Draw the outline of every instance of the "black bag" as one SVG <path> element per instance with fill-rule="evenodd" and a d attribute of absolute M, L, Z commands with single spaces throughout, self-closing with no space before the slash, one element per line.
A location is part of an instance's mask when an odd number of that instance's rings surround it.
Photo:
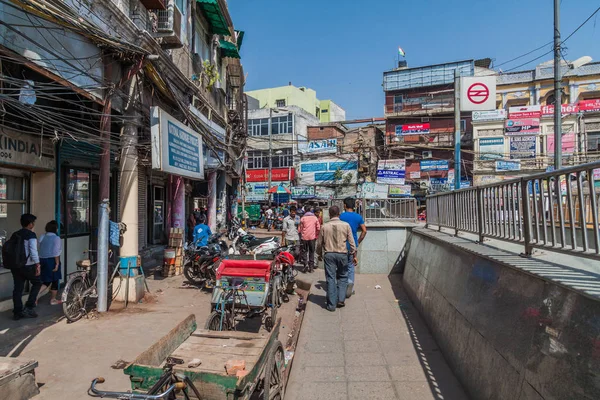
<path fill-rule="evenodd" d="M 21 268 L 25 266 L 27 261 L 27 257 L 25 247 L 25 242 L 23 238 L 19 232 L 14 232 L 9 240 L 4 243 L 2 247 L 2 259 L 4 268 L 9 269 L 14 269 Z"/>

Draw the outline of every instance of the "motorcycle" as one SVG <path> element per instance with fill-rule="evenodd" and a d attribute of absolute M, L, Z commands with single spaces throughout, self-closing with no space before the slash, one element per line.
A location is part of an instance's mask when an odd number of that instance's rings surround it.
<path fill-rule="evenodd" d="M 227 234 L 228 240 L 233 241 L 238 231 L 238 230 L 242 228 L 240 219 L 236 217 L 235 217 L 231 219 L 230 225 Z"/>
<path fill-rule="evenodd" d="M 276 230 L 282 230 L 283 228 L 283 216 L 278 216 L 275 221 L 275 222 L 274 226 Z"/>
<path fill-rule="evenodd" d="M 249 234 L 243 229 L 239 228 L 230 248 L 229 254 L 262 254 L 273 250 L 279 247 L 279 237 L 258 238 L 253 235 Z"/>
<path fill-rule="evenodd" d="M 279 277 L 281 282 L 279 286 L 281 292 L 279 297 L 285 302 L 289 302 L 289 294 L 293 294 L 294 290 L 295 278 L 297 276 L 297 272 L 294 268 L 296 258 L 293 253 L 300 254 L 296 251 L 298 246 L 285 246 L 274 250 L 276 265 L 276 273 Z"/>
<path fill-rule="evenodd" d="M 198 247 L 191 243 L 187 243 L 184 247 L 184 274 L 188 281 L 200 287 L 213 287 L 216 281 L 216 267 L 221 259 L 225 258 L 229 253 L 229 247 L 225 241 L 221 239 L 223 233 L 214 234 L 209 238 L 207 246 Z"/>

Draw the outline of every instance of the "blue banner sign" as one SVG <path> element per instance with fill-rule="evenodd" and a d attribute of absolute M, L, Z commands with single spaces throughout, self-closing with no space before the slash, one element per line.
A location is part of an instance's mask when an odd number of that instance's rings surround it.
<path fill-rule="evenodd" d="M 424 160 L 420 161 L 420 167 L 421 171 L 446 171 L 449 169 L 449 165 L 447 160 Z"/>

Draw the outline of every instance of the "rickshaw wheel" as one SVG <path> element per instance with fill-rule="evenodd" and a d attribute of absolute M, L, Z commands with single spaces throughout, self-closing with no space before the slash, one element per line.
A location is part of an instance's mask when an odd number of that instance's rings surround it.
<path fill-rule="evenodd" d="M 265 328 L 268 332 L 271 332 L 274 326 L 274 324 L 273 319 L 269 316 L 267 317 L 266 317 L 264 322 Z"/>
<path fill-rule="evenodd" d="M 217 311 L 213 311 L 208 318 L 205 325 L 205 329 L 214 331 L 229 330 L 229 320 L 226 315 L 225 320 L 224 318 L 222 329 L 221 328 L 221 313 Z"/>
<path fill-rule="evenodd" d="M 281 342 L 277 341 L 274 346 L 268 359 L 264 374 L 262 396 L 258 397 L 262 400 L 281 400 L 284 395 L 283 376 L 283 372 L 285 368 L 285 357 L 283 348 Z"/>

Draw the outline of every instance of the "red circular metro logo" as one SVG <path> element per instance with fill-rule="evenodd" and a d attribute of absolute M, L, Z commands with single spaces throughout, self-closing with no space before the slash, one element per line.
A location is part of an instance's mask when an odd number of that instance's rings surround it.
<path fill-rule="evenodd" d="M 487 101 L 489 97 L 489 88 L 485 84 L 481 83 L 474 83 L 468 88 L 467 92 L 467 96 L 470 102 L 477 104 L 481 104 Z"/>

